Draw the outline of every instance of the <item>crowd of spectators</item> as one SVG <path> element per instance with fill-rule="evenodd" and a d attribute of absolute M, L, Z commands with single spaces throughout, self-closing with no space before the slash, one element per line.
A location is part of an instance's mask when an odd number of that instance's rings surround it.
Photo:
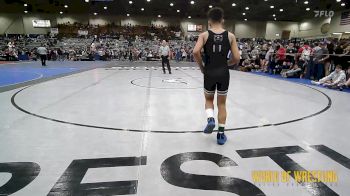
<path fill-rule="evenodd" d="M 48 47 L 54 47 L 57 43 L 57 39 L 48 37 L 43 35 L 32 35 L 28 36 L 20 35 L 14 35 L 10 36 L 0 36 L 0 60 L 12 61 L 23 60 L 35 60 L 37 55 L 36 50 L 39 47 L 43 44 L 44 44 Z"/>
<path fill-rule="evenodd" d="M 186 60 L 189 61 L 193 60 L 192 53 L 192 49 L 194 44 L 194 40 L 184 41 L 179 38 L 183 36 L 179 26 L 175 26 L 165 27 L 160 25 L 144 26 L 137 26 L 129 24 L 122 26 L 118 26 L 111 24 L 102 26 L 98 25 L 87 25 L 76 23 L 72 24 L 68 23 L 58 25 L 59 35 L 36 35 L 26 36 L 20 35 L 4 36 L 0 37 L 0 60 L 14 61 L 17 60 L 38 60 L 36 51 L 38 47 L 45 46 L 48 50 L 48 60 L 71 60 L 75 61 L 80 60 L 113 60 L 111 59 L 136 61 L 137 60 L 154 60 L 159 59 L 158 50 L 161 40 L 168 40 L 173 54 L 170 58 L 180 61 Z M 78 31 L 87 32 L 89 35 L 79 35 Z"/>
<path fill-rule="evenodd" d="M 138 36 L 131 40 L 127 40 L 122 37 L 119 39 L 108 37 L 100 37 L 70 38 L 60 38 L 50 39 L 39 36 L 38 38 L 26 38 L 21 36 L 16 38 L 6 38 L 0 39 L 0 47 L 2 48 L 0 51 L 0 60 L 14 61 L 19 60 L 37 60 L 37 48 L 44 45 L 48 50 L 48 60 L 53 61 L 61 60 L 59 61 L 67 60 L 76 61 L 80 60 L 84 61 L 101 60 L 126 60 L 131 61 L 146 60 L 151 61 L 160 59 L 159 52 L 158 52 L 162 39 L 149 40 Z M 192 51 L 195 41 L 173 40 L 168 41 L 171 51 L 170 59 L 178 61 L 193 61 Z M 36 40 L 32 42 L 28 42 L 28 40 Z"/>
<path fill-rule="evenodd" d="M 64 24 L 59 26 L 60 34 L 55 36 L 49 35 L 26 36 L 22 35 L 0 37 L 0 60 L 14 61 L 17 60 L 38 60 L 37 48 L 41 46 L 46 46 L 48 53 L 46 58 L 50 61 L 61 61 L 68 60 L 75 61 L 112 60 L 135 61 L 143 60 L 147 61 L 160 60 L 159 48 L 163 39 L 167 39 L 171 52 L 170 59 L 178 62 L 183 61 L 194 62 L 192 51 L 195 44 L 195 39 L 179 39 L 178 34 L 182 34 L 179 27 L 173 27 L 151 26 L 147 27 L 141 26 L 133 26 L 129 24 L 124 26 L 108 25 L 105 26 L 76 24 Z M 283 77 L 288 78 L 303 78 L 313 80 L 315 84 L 341 89 L 345 86 L 350 86 L 349 76 L 350 72 L 350 40 L 330 39 L 302 40 L 293 39 L 289 40 L 242 39 L 237 40 L 241 56 L 240 64 L 234 66 L 237 70 L 248 72 L 253 71 L 274 74 L 279 74 Z M 81 29 L 86 29 L 90 35 L 85 35 L 77 36 L 75 32 Z"/>
<path fill-rule="evenodd" d="M 75 23 L 72 24 L 68 22 L 69 23 L 58 24 L 57 28 L 58 28 L 60 37 L 74 37 L 79 34 L 79 30 L 87 31 L 91 35 L 97 35 L 101 37 L 107 36 L 116 38 L 117 40 L 121 36 L 128 40 L 133 38 L 137 36 L 142 37 L 146 39 L 151 39 L 155 36 L 159 38 L 168 40 L 181 37 L 184 34 L 182 34 L 180 26 L 169 26 L 155 25 L 153 24 L 149 26 L 136 25 L 132 25 L 131 23 L 126 24 L 122 26 L 116 25 L 113 22 L 112 24 L 100 25 L 87 24 Z"/>
<path fill-rule="evenodd" d="M 304 41 L 288 40 L 277 40 L 273 41 L 259 40 L 246 40 L 238 43 L 241 55 L 240 65 L 234 66 L 239 70 L 247 72 L 253 71 L 260 72 L 264 72 L 272 74 L 279 74 L 283 77 L 288 78 L 303 78 L 312 80 L 314 84 L 322 85 L 331 88 L 336 88 L 342 90 L 344 86 L 350 87 L 350 40 L 343 40 L 333 39 L 324 39 Z"/>

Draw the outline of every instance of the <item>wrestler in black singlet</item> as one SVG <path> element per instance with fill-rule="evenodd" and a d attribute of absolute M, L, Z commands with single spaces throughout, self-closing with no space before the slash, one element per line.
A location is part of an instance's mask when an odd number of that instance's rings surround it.
<path fill-rule="evenodd" d="M 204 71 L 204 86 L 206 94 L 215 94 L 216 89 L 219 95 L 227 95 L 228 89 L 229 87 L 230 75 L 228 67 L 227 58 L 228 54 L 231 49 L 231 46 L 228 34 L 229 35 L 228 31 L 224 31 L 224 32 L 220 34 L 216 34 L 210 30 L 208 30 L 209 35 L 207 40 L 204 46 L 205 64 Z"/>

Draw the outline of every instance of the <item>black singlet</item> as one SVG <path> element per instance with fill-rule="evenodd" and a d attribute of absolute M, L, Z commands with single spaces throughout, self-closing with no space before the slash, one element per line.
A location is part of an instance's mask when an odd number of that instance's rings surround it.
<path fill-rule="evenodd" d="M 204 46 L 205 63 L 204 72 L 204 87 L 205 93 L 210 94 L 215 94 L 216 89 L 219 95 L 226 95 L 228 91 L 229 85 L 230 75 L 228 67 L 227 58 L 228 54 L 231 49 L 231 45 L 230 43 L 228 31 L 224 31 L 223 33 L 219 34 L 214 33 L 210 30 L 208 30 L 209 35 L 207 40 Z"/>

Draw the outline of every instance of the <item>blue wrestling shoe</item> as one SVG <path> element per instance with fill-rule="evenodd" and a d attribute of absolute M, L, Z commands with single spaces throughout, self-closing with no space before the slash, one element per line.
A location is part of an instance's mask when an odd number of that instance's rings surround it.
<path fill-rule="evenodd" d="M 226 143 L 227 139 L 226 135 L 222 132 L 218 132 L 217 135 L 217 144 L 222 145 L 224 145 Z"/>
<path fill-rule="evenodd" d="M 215 119 L 213 118 L 208 118 L 208 123 L 205 129 L 204 128 L 204 133 L 207 134 L 211 134 L 213 131 L 215 127 Z"/>

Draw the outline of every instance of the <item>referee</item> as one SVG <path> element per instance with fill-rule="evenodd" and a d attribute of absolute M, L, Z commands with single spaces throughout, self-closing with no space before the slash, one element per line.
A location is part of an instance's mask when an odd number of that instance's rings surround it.
<path fill-rule="evenodd" d="M 41 46 L 37 48 L 37 52 L 40 56 L 41 62 L 42 62 L 42 66 L 46 66 L 47 54 L 47 50 L 44 46 L 44 44 L 41 45 Z"/>
<path fill-rule="evenodd" d="M 169 59 L 170 53 L 170 49 L 166 41 L 164 39 L 162 42 L 162 46 L 160 46 L 159 51 L 160 54 L 162 59 L 162 63 L 163 73 L 166 74 L 165 68 L 165 64 L 167 64 L 167 68 L 169 72 L 170 75 L 171 73 L 171 71 Z"/>

